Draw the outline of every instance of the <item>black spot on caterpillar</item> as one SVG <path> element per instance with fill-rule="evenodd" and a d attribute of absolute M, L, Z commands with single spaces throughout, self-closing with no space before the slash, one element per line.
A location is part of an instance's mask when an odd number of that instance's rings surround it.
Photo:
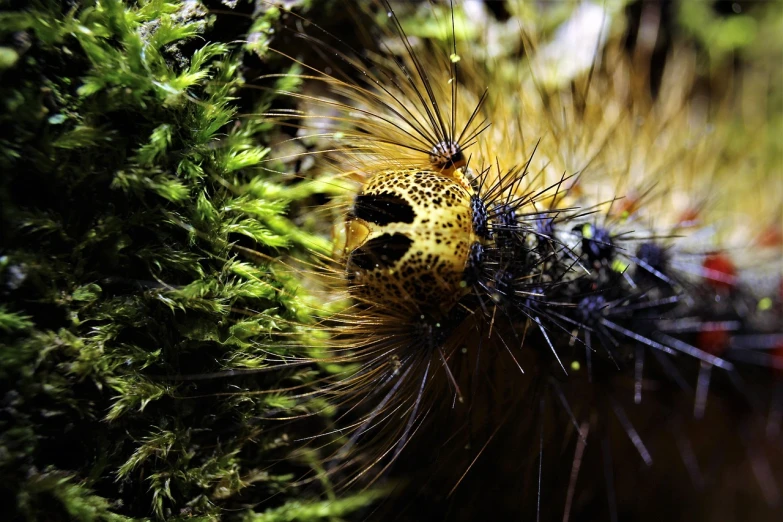
<path fill-rule="evenodd" d="M 474 23 L 459 8 L 431 11 L 435 23 L 450 35 L 443 41 L 414 42 L 391 5 L 379 5 L 391 29 L 381 38 L 387 54 L 379 58 L 350 48 L 317 26 L 302 36 L 335 61 L 335 70 L 309 70 L 316 94 L 291 95 L 301 103 L 299 126 L 331 137 L 329 160 L 337 175 L 357 180 L 357 195 L 348 201 L 345 253 L 334 260 L 335 293 L 345 292 L 356 304 L 322 323 L 331 362 L 354 365 L 314 391 L 342 407 L 338 427 L 347 437 L 328 459 L 328 471 L 338 485 L 348 488 L 405 479 L 379 509 L 393 518 L 462 520 L 523 518 L 587 520 L 719 518 L 727 504 L 734 518 L 770 518 L 780 509 L 780 439 L 781 297 L 779 269 L 760 285 L 734 259 L 731 241 L 719 244 L 718 233 L 693 221 L 722 221 L 703 201 L 703 186 L 746 168 L 745 157 L 720 157 L 732 137 L 722 132 L 720 112 L 698 120 L 691 99 L 688 58 L 670 57 L 654 99 L 636 91 L 648 81 L 645 65 L 631 64 L 617 37 L 610 34 L 611 10 L 584 2 L 553 35 L 519 30 L 524 60 L 507 55 L 479 65 L 461 56 L 478 42 L 462 36 Z M 774 208 L 781 195 L 773 189 L 758 208 Z M 744 183 L 777 183 L 766 170 Z M 317 115 L 328 121 L 325 132 L 306 123 Z M 772 245 L 766 267 L 779 260 L 780 242 Z M 650 45 L 637 42 L 633 51 L 644 59 Z M 585 33 L 578 49 L 567 41 L 580 30 Z M 272 111 L 266 117 L 286 120 L 292 114 Z"/>
<path fill-rule="evenodd" d="M 382 194 L 375 196 L 358 195 L 354 200 L 353 213 L 354 217 L 374 223 L 375 225 L 382 226 L 395 222 L 412 223 L 414 218 L 414 212 L 410 205 L 399 197 L 392 194 Z"/>

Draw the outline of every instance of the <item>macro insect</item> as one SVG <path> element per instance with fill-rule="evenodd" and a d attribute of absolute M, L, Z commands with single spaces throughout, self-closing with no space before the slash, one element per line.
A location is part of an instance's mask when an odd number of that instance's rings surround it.
<path fill-rule="evenodd" d="M 584 2 L 546 45 L 542 35 L 523 33 L 524 63 L 509 74 L 500 59 L 493 65 L 466 65 L 457 42 L 465 17 L 459 6 L 432 10 L 438 26 L 448 28 L 447 46 L 413 41 L 390 3 L 375 6 L 392 27 L 382 39 L 386 57 L 359 52 L 315 23 L 302 36 L 336 65 L 324 71 L 305 64 L 302 79 L 319 86 L 307 94 L 287 93 L 301 104 L 299 111 L 271 111 L 264 116 L 291 124 L 328 140 L 328 167 L 358 183 L 345 205 L 343 243 L 328 275 L 354 304 L 319 324 L 326 335 L 326 361 L 350 364 L 315 391 L 343 407 L 337 430 L 345 437 L 327 461 L 339 487 L 363 487 L 405 476 L 382 510 L 409 519 L 474 520 L 480 518 L 592 519 L 717 517 L 726 504 L 736 512 L 771 519 L 780 508 L 780 382 L 783 296 L 779 271 L 759 283 L 745 276 L 728 249 L 693 225 L 709 216 L 698 186 L 747 166 L 741 158 L 716 158 L 731 137 L 711 129 L 711 119 L 696 119 L 687 92 L 691 63 L 674 55 L 666 66 L 657 97 L 637 93 L 650 71 L 629 61 L 616 37 L 609 38 L 610 9 Z M 576 30 L 589 59 L 559 62 L 558 48 Z M 732 473 L 754 483 L 754 493 L 730 483 Z M 640 36 L 633 51 L 649 60 L 650 44 Z M 779 259 L 780 242 L 771 242 L 769 259 Z M 672 174 L 688 170 L 688 180 Z"/>

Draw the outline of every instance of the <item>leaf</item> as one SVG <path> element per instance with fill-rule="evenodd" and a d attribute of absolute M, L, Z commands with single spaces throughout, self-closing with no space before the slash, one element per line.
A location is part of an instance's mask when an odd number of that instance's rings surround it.
<path fill-rule="evenodd" d="M 100 286 L 96 284 L 92 283 L 78 288 L 74 291 L 71 297 L 75 301 L 81 301 L 88 302 L 93 301 L 99 298 L 101 294 L 102 290 Z"/>

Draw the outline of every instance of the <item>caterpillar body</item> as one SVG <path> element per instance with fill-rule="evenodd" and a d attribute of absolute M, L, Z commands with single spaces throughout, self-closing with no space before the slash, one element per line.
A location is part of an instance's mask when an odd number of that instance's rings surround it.
<path fill-rule="evenodd" d="M 655 95 L 649 94 L 651 43 L 640 34 L 629 54 L 614 24 L 616 9 L 584 1 L 551 37 L 518 27 L 519 49 L 505 55 L 468 30 L 490 26 L 482 3 L 430 8 L 435 24 L 449 35 L 443 43 L 409 36 L 394 7 L 384 2 L 374 6 L 391 27 L 381 38 L 386 56 L 356 51 L 319 25 L 311 24 L 302 36 L 333 65 L 322 69 L 302 63 L 310 91 L 288 94 L 299 103 L 298 111 L 271 111 L 264 116 L 300 128 L 299 141 L 317 136 L 325 145 L 323 168 L 355 183 L 337 227 L 344 238 L 328 273 L 327 301 L 349 297 L 352 304 L 322 321 L 326 362 L 350 365 L 311 391 L 342 408 L 335 431 L 343 437 L 327 461 L 327 471 L 341 487 L 365 487 L 389 480 L 397 486 L 386 502 L 367 516 L 411 520 L 545 519 L 582 520 L 729 518 L 775 519 L 780 510 L 783 338 L 779 224 L 768 217 L 780 202 L 779 168 L 754 149 L 730 154 L 736 130 L 720 123 L 732 113 L 729 101 L 712 110 L 696 102 L 693 55 L 682 48 L 670 54 Z M 770 188 L 740 222 L 735 216 L 762 184 Z M 773 231 L 751 245 L 745 240 L 759 223 Z M 736 250 L 758 249 L 757 266 L 749 268 Z M 708 193 L 713 183 L 734 190 L 731 196 Z M 461 54 L 476 45 L 474 62 Z M 329 434 L 314 434 L 313 441 L 327 441 Z"/>

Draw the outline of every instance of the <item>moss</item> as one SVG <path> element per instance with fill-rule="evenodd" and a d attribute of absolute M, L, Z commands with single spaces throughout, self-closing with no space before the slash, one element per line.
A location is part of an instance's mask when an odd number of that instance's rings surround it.
<path fill-rule="evenodd" d="M 266 166 L 271 124 L 261 118 L 242 118 L 240 112 L 261 113 L 274 101 L 270 91 L 257 90 L 249 97 L 242 88 L 249 59 L 276 73 L 283 70 L 268 53 L 268 38 L 281 15 L 276 9 L 262 9 L 252 17 L 238 17 L 224 11 L 211 12 L 198 1 L 151 0 L 134 3 L 106 0 L 72 4 L 43 0 L 4 11 L 0 18 L 0 123 L 2 231 L 0 334 L 0 500 L 8 517 L 21 520 L 230 519 L 257 518 L 315 520 L 346 514 L 370 503 L 372 495 L 364 494 L 334 502 L 327 499 L 323 481 L 300 487 L 294 483 L 317 462 L 290 454 L 300 426 L 263 420 L 271 416 L 322 411 L 307 424 L 327 424 L 334 410 L 279 394 L 232 396 L 237 380 L 187 382 L 168 378 L 180 372 L 198 373 L 264 365 L 269 351 L 287 352 L 275 331 L 295 336 L 299 344 L 307 345 L 307 334 L 291 326 L 311 319 L 286 276 L 242 253 L 249 249 L 274 254 L 306 246 L 326 251 L 329 242 L 294 225 L 286 216 L 287 209 L 320 189 L 289 181 Z M 240 377 L 244 389 L 271 390 L 286 382 L 309 383 L 317 374 L 310 368 L 256 377 Z M 240 32 L 250 31 L 250 43 L 242 46 Z M 296 89 L 288 78 L 283 88 Z M 264 311 L 248 316 L 243 310 Z"/>

